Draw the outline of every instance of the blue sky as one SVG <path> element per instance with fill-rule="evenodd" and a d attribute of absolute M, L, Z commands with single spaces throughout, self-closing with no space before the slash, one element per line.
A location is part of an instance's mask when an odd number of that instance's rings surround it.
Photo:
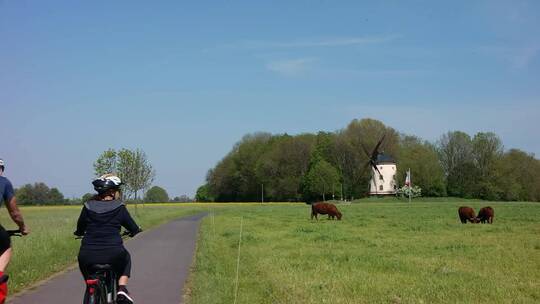
<path fill-rule="evenodd" d="M 492 131 L 500 135 L 506 148 L 519 148 L 540 156 L 540 1 L 449 1 L 445 3 L 429 1 L 273 1 L 263 4 L 252 1 L 199 1 L 190 3 L 177 1 L 49 1 L 0 0 L 0 155 L 8 164 L 6 175 L 18 186 L 28 182 L 43 181 L 58 188 L 69 197 L 91 192 L 92 162 L 106 148 L 143 148 L 157 171 L 156 184 L 165 187 L 171 195 L 192 194 L 204 180 L 207 170 L 216 164 L 244 134 L 257 131 L 296 134 L 301 132 L 332 131 L 345 127 L 352 119 L 369 117 L 378 119 L 400 131 L 433 141 L 449 130 L 460 130 L 473 134 L 479 131 Z"/>

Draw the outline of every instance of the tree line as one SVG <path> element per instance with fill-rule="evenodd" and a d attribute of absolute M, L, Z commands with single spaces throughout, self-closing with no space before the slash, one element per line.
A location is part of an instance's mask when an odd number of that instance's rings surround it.
<path fill-rule="evenodd" d="M 90 200 L 96 195 L 92 193 L 87 193 L 79 198 L 65 198 L 58 188 L 53 187 L 51 188 L 42 182 L 37 182 L 33 184 L 26 184 L 15 190 L 16 192 L 17 202 L 22 205 L 71 205 L 80 204 Z M 177 203 L 193 202 L 193 199 L 186 195 L 182 195 L 170 198 L 167 192 L 164 188 L 157 186 L 153 186 L 145 192 L 142 202 L 147 203 L 164 203 L 168 202 Z"/>
<path fill-rule="evenodd" d="M 436 142 L 428 142 L 416 136 L 401 133 L 377 120 L 372 119 L 352 120 L 346 128 L 333 132 L 306 133 L 298 135 L 259 133 L 245 135 L 221 161 L 207 173 L 206 183 L 197 190 L 196 200 L 201 201 L 296 201 L 309 201 L 332 198 L 339 199 L 353 199 L 367 196 L 371 171 L 364 148 L 373 149 L 378 141 L 385 136 L 380 150 L 396 159 L 398 171 L 395 177 L 398 183 L 403 184 L 407 168 L 411 168 L 413 185 L 421 187 L 424 196 L 451 196 L 492 200 L 525 201 L 540 201 L 540 162 L 534 155 L 517 149 L 504 150 L 501 140 L 495 133 L 481 132 L 472 136 L 460 131 L 452 131 L 442 135 Z"/>
<path fill-rule="evenodd" d="M 122 180 L 124 184 L 122 188 L 123 195 L 123 199 L 130 202 L 134 201 L 151 203 L 158 202 L 191 202 L 194 200 L 186 195 L 170 198 L 166 190 L 158 186 L 150 187 L 155 177 L 155 171 L 149 161 L 144 151 L 139 149 L 131 150 L 123 148 L 119 150 L 109 149 L 101 153 L 93 164 L 95 177 L 108 173 L 113 173 L 118 175 Z M 62 193 L 56 187 L 50 188 L 43 182 L 39 182 L 32 184 L 27 184 L 15 190 L 18 202 L 23 205 L 48 205 L 79 204 L 91 200 L 95 194 L 91 193 L 86 193 L 80 198 L 76 198 L 66 199 Z"/>
<path fill-rule="evenodd" d="M 24 185 L 17 189 L 15 189 L 17 201 L 19 204 L 26 205 L 52 205 L 65 204 L 69 203 L 69 200 L 64 198 L 64 195 L 60 192 L 58 188 L 49 188 L 45 183 L 41 182 L 37 182 L 33 184 L 28 184 Z"/>

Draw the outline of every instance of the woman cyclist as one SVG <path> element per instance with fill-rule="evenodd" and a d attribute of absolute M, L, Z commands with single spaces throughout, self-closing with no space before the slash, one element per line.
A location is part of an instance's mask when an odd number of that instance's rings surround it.
<path fill-rule="evenodd" d="M 125 205 L 120 198 L 120 187 L 122 183 L 119 177 L 112 174 L 106 174 L 95 180 L 92 183 L 97 193 L 92 199 L 84 203 L 77 225 L 77 229 L 74 234 L 78 236 L 83 236 L 78 257 L 80 270 L 86 280 L 90 274 L 91 266 L 97 264 L 111 264 L 119 279 L 118 284 L 118 303 L 134 303 L 126 288 L 131 269 L 131 260 L 130 255 L 123 245 L 122 238 L 120 234 L 121 226 L 130 232 L 130 236 L 133 236 L 141 231 L 129 213 Z"/>

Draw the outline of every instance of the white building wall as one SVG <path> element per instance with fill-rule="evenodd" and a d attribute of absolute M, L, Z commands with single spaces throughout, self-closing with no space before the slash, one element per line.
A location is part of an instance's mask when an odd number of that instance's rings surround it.
<path fill-rule="evenodd" d="M 370 195 L 382 195 L 395 194 L 397 189 L 397 184 L 396 179 L 397 169 L 395 164 L 378 164 L 377 167 L 381 173 L 384 179 L 380 179 L 379 173 L 372 167 L 372 178 L 370 184 Z"/>

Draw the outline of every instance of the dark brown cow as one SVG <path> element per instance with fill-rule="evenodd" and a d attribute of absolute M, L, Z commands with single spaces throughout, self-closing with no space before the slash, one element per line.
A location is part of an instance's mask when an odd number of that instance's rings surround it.
<path fill-rule="evenodd" d="M 467 220 L 471 222 L 472 223 L 478 223 L 479 220 L 478 219 L 475 215 L 474 209 L 470 207 L 464 206 L 463 206 L 458 209 L 458 214 L 461 221 L 461 223 L 465 224 L 467 221 Z"/>
<path fill-rule="evenodd" d="M 327 214 L 329 220 L 330 218 L 335 219 L 336 216 L 338 220 L 341 220 L 342 215 L 339 211 L 335 205 L 328 203 L 320 202 L 318 203 L 313 203 L 312 205 L 312 209 L 311 218 L 312 220 L 314 216 L 318 221 L 318 214 Z"/>
<path fill-rule="evenodd" d="M 490 224 L 494 223 L 493 222 L 494 215 L 494 211 L 492 207 L 488 206 L 480 209 L 478 214 L 478 218 L 481 223 L 485 223 L 486 222 Z"/>

